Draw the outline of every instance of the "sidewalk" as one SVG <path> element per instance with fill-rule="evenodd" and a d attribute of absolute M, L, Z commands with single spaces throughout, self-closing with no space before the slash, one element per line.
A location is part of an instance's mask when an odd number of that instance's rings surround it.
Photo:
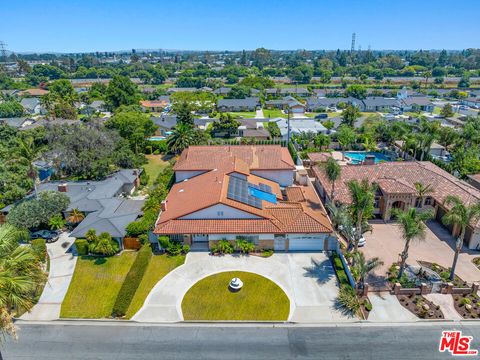
<path fill-rule="evenodd" d="M 32 308 L 31 312 L 25 314 L 21 316 L 21 320 L 52 320 L 59 319 L 61 306 L 71 281 L 75 268 L 77 257 L 68 252 L 75 239 L 68 236 L 70 233 L 62 233 L 59 238 L 55 243 L 47 244 L 47 249 L 50 260 L 50 270 L 47 282 L 38 303 Z"/>

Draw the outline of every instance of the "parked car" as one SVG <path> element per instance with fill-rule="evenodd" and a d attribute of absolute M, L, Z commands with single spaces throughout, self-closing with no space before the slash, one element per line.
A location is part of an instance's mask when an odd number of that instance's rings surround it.
<path fill-rule="evenodd" d="M 328 114 L 326 113 L 319 113 L 321 114 L 317 114 L 315 117 L 315 119 L 324 119 L 328 118 Z"/>
<path fill-rule="evenodd" d="M 57 241 L 59 237 L 60 233 L 58 231 L 50 230 L 41 230 L 31 233 L 30 238 L 32 239 L 36 239 L 41 238 L 45 239 L 47 243 L 51 243 Z"/>
<path fill-rule="evenodd" d="M 352 244 L 353 244 L 353 240 L 356 230 L 355 226 L 351 228 L 351 231 L 347 231 L 347 229 L 343 229 L 343 226 L 341 225 L 340 224 L 339 229 L 343 234 L 350 242 Z M 366 244 L 366 240 L 362 234 L 358 242 L 358 247 L 362 247 Z"/>

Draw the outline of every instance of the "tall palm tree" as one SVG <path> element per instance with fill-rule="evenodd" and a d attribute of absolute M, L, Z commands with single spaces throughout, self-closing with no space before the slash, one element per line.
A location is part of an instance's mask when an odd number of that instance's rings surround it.
<path fill-rule="evenodd" d="M 429 194 L 434 192 L 433 186 L 430 184 L 424 185 L 424 184 L 420 182 L 417 182 L 413 185 L 415 185 L 417 196 L 420 200 L 420 207 L 423 207 L 423 204 L 425 195 Z"/>
<path fill-rule="evenodd" d="M 85 217 L 85 216 L 79 209 L 75 208 L 70 211 L 69 215 L 66 220 L 70 223 L 76 224 L 83 220 Z"/>
<path fill-rule="evenodd" d="M 380 259 L 381 258 L 376 257 L 366 260 L 364 254 L 359 251 L 352 254 L 354 259 L 352 269 L 352 273 L 355 280 L 361 289 L 364 285 L 366 276 L 371 272 L 384 264 Z"/>
<path fill-rule="evenodd" d="M 37 194 L 36 186 L 37 176 L 37 171 L 33 163 L 34 161 L 38 159 L 39 154 L 41 150 L 41 147 L 37 146 L 34 141 L 33 137 L 29 137 L 25 138 L 20 138 L 18 142 L 18 148 L 17 152 L 18 160 L 23 163 L 27 165 L 28 169 L 27 176 L 32 179 L 34 185 L 35 193 L 35 197 Z"/>
<path fill-rule="evenodd" d="M 341 174 L 341 168 L 337 161 L 332 157 L 329 157 L 325 165 L 325 172 L 329 181 L 330 181 L 332 185 L 330 199 L 331 202 L 334 202 L 335 190 L 335 184 L 336 180 L 338 180 Z"/>
<path fill-rule="evenodd" d="M 24 232 L 8 224 L 0 225 L 0 326 L 3 333 L 15 336 L 15 329 L 12 320 L 17 308 L 30 310 L 33 305 L 33 293 L 45 278 L 40 262 L 30 246 L 19 246 L 19 240 L 25 237 Z"/>
<path fill-rule="evenodd" d="M 194 144 L 195 140 L 195 129 L 188 124 L 184 123 L 179 123 L 173 128 L 172 133 L 167 139 L 167 145 L 170 151 L 176 154 L 181 153 L 185 149 Z"/>
<path fill-rule="evenodd" d="M 409 208 L 408 210 L 404 211 L 400 209 L 392 209 L 392 214 L 395 216 L 401 227 L 402 232 L 402 236 L 405 242 L 404 248 L 401 254 L 400 253 L 401 259 L 400 270 L 398 275 L 398 279 L 402 277 L 408 255 L 410 245 L 413 240 L 424 240 L 426 235 L 426 227 L 425 222 L 433 217 L 433 213 L 430 211 L 420 213 L 414 208 Z"/>
<path fill-rule="evenodd" d="M 457 263 L 459 254 L 462 248 L 465 234 L 466 227 L 473 222 L 480 220 L 480 203 L 469 205 L 464 204 L 458 196 L 450 195 L 445 198 L 444 204 L 448 206 L 452 206 L 450 210 L 442 217 L 442 222 L 447 225 L 455 225 L 460 226 L 460 233 L 456 241 L 455 253 L 450 274 L 450 280 L 453 280 L 455 275 L 455 270 Z"/>
<path fill-rule="evenodd" d="M 356 252 L 358 249 L 358 243 L 362 235 L 362 229 L 369 218 L 373 217 L 376 184 L 371 184 L 371 186 L 366 178 L 360 182 L 356 180 L 349 181 L 347 184 L 351 198 L 351 203 L 349 207 L 354 225 L 355 225 L 354 246 Z"/>

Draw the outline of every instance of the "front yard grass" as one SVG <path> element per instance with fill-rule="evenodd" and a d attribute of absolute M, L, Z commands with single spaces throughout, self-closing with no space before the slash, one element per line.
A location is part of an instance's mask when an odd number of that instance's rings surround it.
<path fill-rule="evenodd" d="M 287 114 L 283 113 L 282 110 L 278 109 L 263 109 L 263 113 L 265 118 L 287 118 Z"/>
<path fill-rule="evenodd" d="M 288 319 L 290 306 L 290 302 L 287 296 L 279 286 L 267 278 L 250 272 L 233 271 L 216 274 L 206 277 L 195 284 L 189 289 L 182 301 L 182 312 L 185 320 L 240 320 L 263 321 L 284 321 Z M 232 292 L 228 285 L 233 277 L 239 277 L 244 283 L 243 288 L 236 292 Z"/>
<path fill-rule="evenodd" d="M 148 162 L 143 166 L 149 178 L 147 186 L 151 186 L 154 182 L 162 170 L 166 168 L 169 164 L 169 158 L 165 155 L 156 155 L 150 154 L 152 155 L 146 155 Z"/>
<path fill-rule="evenodd" d="M 146 270 L 142 280 L 134 296 L 126 314 L 126 318 L 131 318 L 142 306 L 146 298 L 152 289 L 156 284 L 159 281 L 167 274 L 175 268 L 183 264 L 185 260 L 185 255 L 173 256 L 164 255 L 153 255 Z"/>
<path fill-rule="evenodd" d="M 137 252 L 123 252 L 121 255 L 105 258 L 86 256 L 80 257 L 77 261 L 74 274 L 61 309 L 60 317 L 67 318 L 99 318 L 110 317 L 117 295 L 128 272 L 137 255 Z"/>

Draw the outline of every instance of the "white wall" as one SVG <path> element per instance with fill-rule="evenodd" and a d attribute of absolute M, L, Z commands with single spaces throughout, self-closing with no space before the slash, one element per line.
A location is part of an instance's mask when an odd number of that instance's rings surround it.
<path fill-rule="evenodd" d="M 474 233 L 473 233 L 468 245 L 468 248 L 476 250 L 478 247 L 480 250 L 480 234 L 476 229 Z"/>
<path fill-rule="evenodd" d="M 240 210 L 231 207 L 223 204 L 219 204 L 212 206 L 181 217 L 180 219 L 256 219 L 260 218 L 259 216 Z M 223 211 L 223 215 L 218 213 Z"/>
<path fill-rule="evenodd" d="M 179 182 L 201 174 L 207 172 L 203 170 L 199 170 L 201 171 L 175 171 L 175 176 L 176 182 Z"/>
<path fill-rule="evenodd" d="M 224 240 L 222 239 L 231 240 L 235 240 L 239 237 L 246 236 L 258 236 L 260 241 L 261 240 L 273 240 L 274 238 L 274 234 L 210 234 L 209 236 L 209 240 Z"/>
<path fill-rule="evenodd" d="M 251 173 L 264 178 L 270 180 L 277 182 L 281 187 L 289 186 L 293 184 L 294 174 L 294 170 L 252 170 Z"/>

